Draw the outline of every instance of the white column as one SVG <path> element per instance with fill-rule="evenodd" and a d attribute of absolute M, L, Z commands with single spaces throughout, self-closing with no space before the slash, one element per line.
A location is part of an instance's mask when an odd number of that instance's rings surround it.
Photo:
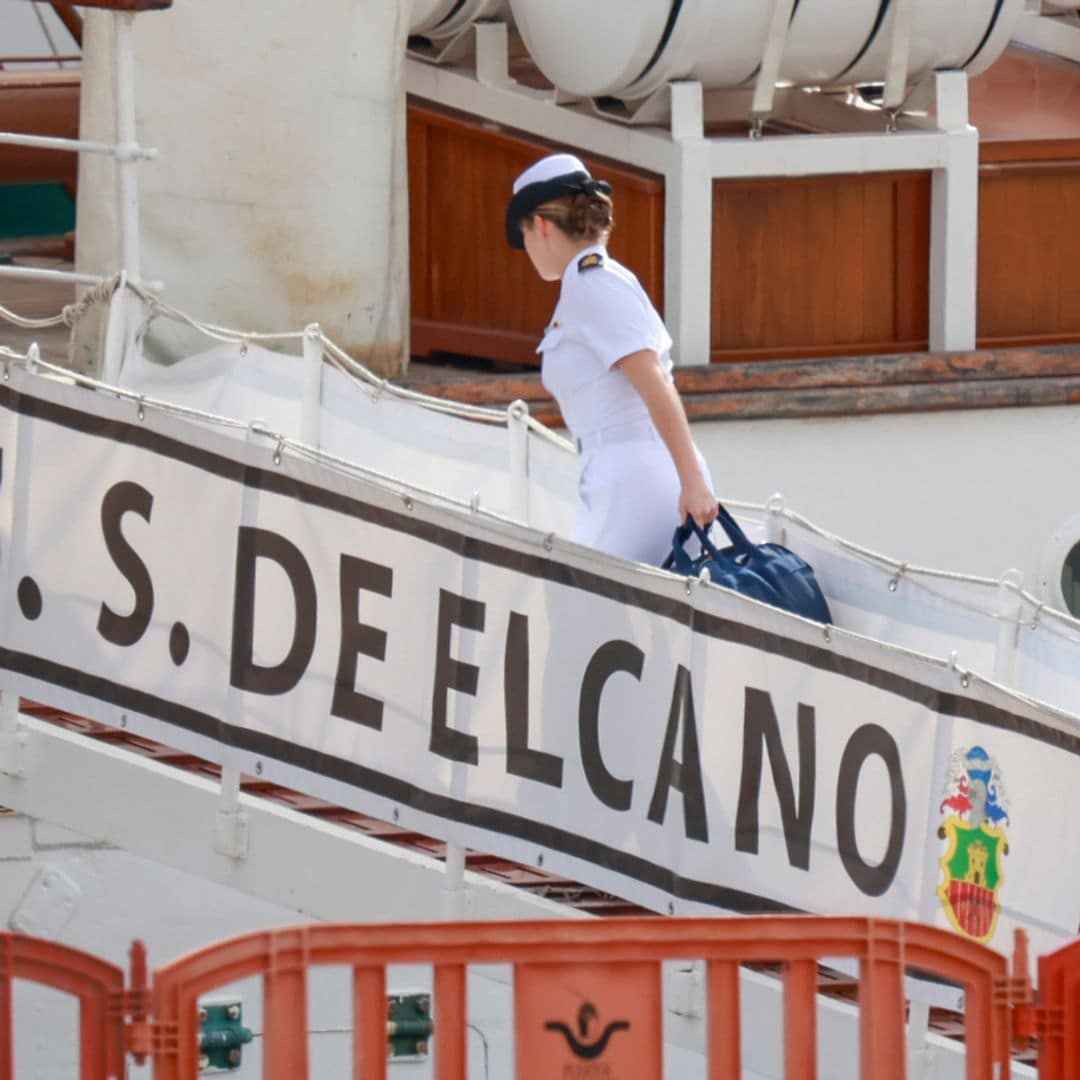
<path fill-rule="evenodd" d="M 321 337 L 321 329 L 316 322 L 305 327 L 302 343 L 304 372 L 301 427 L 300 438 L 304 444 L 319 449 L 321 441 L 321 423 L 324 355 Z"/>
<path fill-rule="evenodd" d="M 137 173 L 138 164 L 136 131 L 135 96 L 134 12 L 117 11 L 113 15 L 113 57 L 115 124 L 117 147 L 117 188 L 120 258 L 119 264 L 131 281 L 141 281 L 141 262 L 139 236 L 139 207 Z"/>
<path fill-rule="evenodd" d="M 678 366 L 709 363 L 711 333 L 712 205 L 712 172 L 710 147 L 704 136 L 702 87 L 700 83 L 688 81 L 671 83 L 671 124 L 675 155 L 666 177 L 665 194 L 665 310 L 667 326 L 674 341 L 674 361 Z"/>
<path fill-rule="evenodd" d="M 511 516 L 522 523 L 529 524 L 530 518 L 528 451 L 529 430 L 528 425 L 528 405 L 520 399 L 512 402 L 507 411 L 508 463 L 510 492 L 509 507 Z"/>
<path fill-rule="evenodd" d="M 447 922 L 461 921 L 467 917 L 468 909 L 468 896 L 464 881 L 465 863 L 465 850 L 463 846 L 450 843 L 446 849 L 446 863 L 445 882 L 442 892 L 442 917 Z"/>
<path fill-rule="evenodd" d="M 975 348 L 976 321 L 978 236 L 978 132 L 968 122 L 967 76 L 965 72 L 947 71 L 935 75 L 938 127 L 947 139 L 945 167 L 933 171 L 931 219 L 929 344 L 932 351 L 965 351 Z"/>

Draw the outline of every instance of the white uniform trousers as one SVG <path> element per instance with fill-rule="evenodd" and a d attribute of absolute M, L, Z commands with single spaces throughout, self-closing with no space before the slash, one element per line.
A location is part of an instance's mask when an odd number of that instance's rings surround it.
<path fill-rule="evenodd" d="M 681 484 L 669 450 L 650 424 L 649 433 L 631 440 L 604 442 L 592 447 L 587 441 L 582 448 L 582 468 L 579 483 L 579 506 L 570 537 L 574 541 L 629 560 L 659 566 L 670 551 L 673 533 L 680 523 L 678 509 Z M 698 456 L 710 485 L 709 472 L 699 452 Z"/>

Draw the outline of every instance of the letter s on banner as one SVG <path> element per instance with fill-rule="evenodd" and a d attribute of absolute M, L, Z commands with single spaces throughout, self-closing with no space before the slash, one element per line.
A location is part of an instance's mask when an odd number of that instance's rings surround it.
<path fill-rule="evenodd" d="M 154 499 L 148 490 L 133 482 L 124 481 L 113 485 L 106 493 L 101 504 L 101 524 L 106 547 L 116 566 L 134 590 L 135 598 L 133 610 L 126 616 L 118 615 L 102 602 L 97 627 L 98 631 L 104 639 L 115 645 L 127 647 L 138 642 L 150 624 L 154 605 L 154 593 L 150 574 L 145 564 L 121 533 L 121 522 L 124 514 L 130 511 L 138 514 L 149 523 Z"/>

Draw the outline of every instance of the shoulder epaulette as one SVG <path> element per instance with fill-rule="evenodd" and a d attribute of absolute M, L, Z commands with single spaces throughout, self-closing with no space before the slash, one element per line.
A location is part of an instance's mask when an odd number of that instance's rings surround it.
<path fill-rule="evenodd" d="M 580 273 L 603 265 L 603 255 L 597 252 L 593 252 L 583 256 L 578 262 L 578 269 Z"/>

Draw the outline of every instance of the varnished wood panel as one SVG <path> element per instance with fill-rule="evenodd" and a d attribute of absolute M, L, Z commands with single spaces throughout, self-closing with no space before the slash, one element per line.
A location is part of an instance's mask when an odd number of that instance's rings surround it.
<path fill-rule="evenodd" d="M 4 71 L 0 73 L 0 131 L 70 138 L 78 137 L 80 77 L 77 71 L 20 72 Z M 77 156 L 71 153 L 0 145 L 0 183 L 27 183 L 60 182 L 74 184 L 77 176 Z"/>
<path fill-rule="evenodd" d="M 1001 144 L 983 148 L 980 174 L 978 325 L 979 343 L 990 347 L 1037 343 L 1066 343 L 1080 340 L 1080 139 L 1043 144 Z"/>
<path fill-rule="evenodd" d="M 510 250 L 504 238 L 504 212 L 515 177 L 550 148 L 506 131 L 463 119 L 425 105 L 409 103 L 408 142 L 410 176 L 412 337 L 412 353 L 458 352 L 506 362 L 537 364 L 535 349 L 558 297 L 558 284 L 539 281 L 525 253 Z M 616 226 L 611 243 L 611 253 L 635 272 L 658 306 L 663 304 L 663 188 L 660 180 L 621 165 L 582 155 L 593 174 L 611 181 L 615 189 Z"/>
<path fill-rule="evenodd" d="M 714 190 L 712 322 L 712 360 L 719 361 L 750 357 L 809 356 L 822 353 L 900 351 L 927 347 L 928 326 L 929 177 L 917 174 L 886 175 L 715 182 Z"/>

